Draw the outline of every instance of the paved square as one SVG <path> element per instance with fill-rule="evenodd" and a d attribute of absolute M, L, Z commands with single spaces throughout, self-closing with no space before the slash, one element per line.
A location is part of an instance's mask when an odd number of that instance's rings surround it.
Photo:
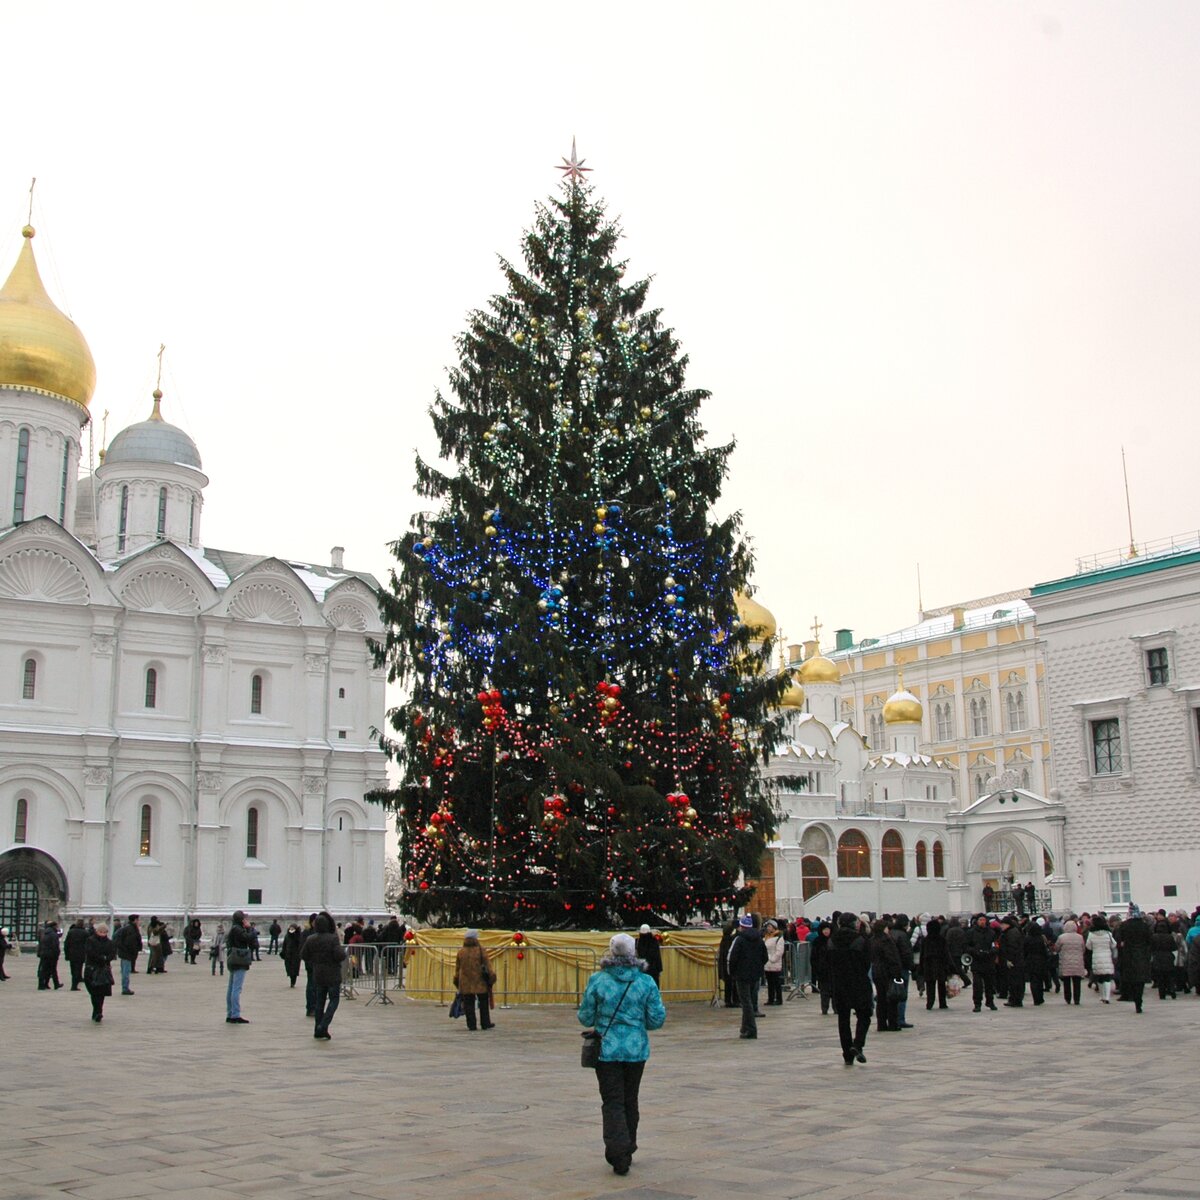
<path fill-rule="evenodd" d="M 278 959 L 253 966 L 242 1001 L 247 1026 L 224 1024 L 224 980 L 175 956 L 167 976 L 135 975 L 136 997 L 109 999 L 103 1025 L 93 1025 L 86 993 L 36 991 L 34 958 L 8 959 L 13 979 L 0 985 L 5 1031 L 0 1047 L 0 1197 L 132 1198 L 367 1197 L 382 1200 L 509 1200 L 619 1196 L 626 1200 L 749 1197 L 1047 1200 L 1051 1197 L 1200 1197 L 1200 999 L 1147 1000 L 1145 1016 L 1116 1001 L 1107 1009 L 1089 992 L 1078 1010 L 1052 996 L 1043 1007 L 974 1015 L 964 997 L 943 1013 L 910 1002 L 911 1031 L 869 1037 L 866 1066 L 843 1066 L 833 1016 L 823 1018 L 815 998 L 767 1010 L 756 1044 L 737 1039 L 737 1011 L 676 1004 L 657 1035 L 643 1086 L 641 1149 L 628 1177 L 615 1177 L 603 1161 L 595 1078 L 578 1067 L 579 1026 L 568 1008 L 496 1010 L 497 1030 L 471 1034 L 443 1008 L 401 1000 L 392 1008 L 343 1000 L 328 1044 L 313 1040 L 300 989 L 291 992 Z"/>

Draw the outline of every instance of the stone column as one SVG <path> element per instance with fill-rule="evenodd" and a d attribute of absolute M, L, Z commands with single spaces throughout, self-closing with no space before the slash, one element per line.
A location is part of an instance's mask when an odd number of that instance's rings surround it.
<path fill-rule="evenodd" d="M 947 883 L 948 907 L 950 912 L 959 914 L 971 911 L 973 907 L 970 883 L 967 878 L 965 848 L 965 824 L 957 821 L 948 821 L 946 828 L 949 845 L 948 879 Z"/>
<path fill-rule="evenodd" d="M 200 710 L 195 717 L 201 737 L 212 738 L 220 741 L 227 724 L 227 701 L 225 684 L 226 666 L 226 647 L 221 643 L 207 637 L 201 643 L 200 667 L 201 673 L 199 706 Z"/>
<path fill-rule="evenodd" d="M 324 772 L 318 773 L 306 767 L 303 779 L 303 820 L 299 878 L 307 896 L 312 898 L 304 902 L 315 907 L 327 904 L 327 867 L 325 851 L 325 814 L 327 782 Z"/>
<path fill-rule="evenodd" d="M 195 855 L 196 904 L 199 910 L 213 911 L 223 905 L 223 872 L 225 833 L 221 828 L 219 811 L 223 782 L 219 770 L 202 767 L 196 774 L 197 798 L 197 817 Z"/>
<path fill-rule="evenodd" d="M 328 653 L 307 651 L 305 656 L 305 741 L 309 744 L 318 743 L 327 744 L 326 710 L 329 686 L 328 679 L 329 657 Z"/>
<path fill-rule="evenodd" d="M 90 688 L 86 724 L 89 731 L 112 733 L 114 726 L 113 717 L 115 656 L 117 648 L 117 640 L 114 630 L 110 627 L 94 626 L 91 637 Z"/>
<path fill-rule="evenodd" d="M 106 835 L 109 830 L 107 807 L 111 780 L 111 771 L 108 761 L 88 758 L 83 769 L 84 793 L 84 817 L 81 830 L 80 860 L 76 877 L 80 883 L 80 895 L 71 897 L 71 902 L 89 913 L 98 913 L 111 903 L 106 876 Z"/>

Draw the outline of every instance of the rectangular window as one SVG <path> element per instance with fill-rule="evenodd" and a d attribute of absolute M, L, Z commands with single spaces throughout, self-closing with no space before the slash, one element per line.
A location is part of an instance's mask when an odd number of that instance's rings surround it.
<path fill-rule="evenodd" d="M 157 691 L 157 674 L 156 669 L 151 667 L 147 669 L 145 679 L 145 708 L 152 709 L 156 707 Z"/>
<path fill-rule="evenodd" d="M 1178 896 L 1178 885 L 1163 885 L 1163 894 L 1165 898 L 1174 898 Z"/>
<path fill-rule="evenodd" d="M 13 525 L 20 524 L 24 519 L 28 469 L 30 432 L 28 428 L 21 428 L 18 435 L 18 448 L 14 492 L 13 515 Z"/>
<path fill-rule="evenodd" d="M 1122 760 L 1120 730 L 1120 722 L 1116 719 L 1106 719 L 1091 722 L 1091 731 L 1094 773 L 1098 775 L 1119 774 L 1122 770 Z"/>
<path fill-rule="evenodd" d="M 158 507 L 157 530 L 157 536 L 160 540 L 165 536 L 167 505 L 167 487 L 160 487 Z"/>
<path fill-rule="evenodd" d="M 252 859 L 258 859 L 258 844 L 259 838 L 258 819 L 259 815 L 257 807 L 251 806 L 247 814 L 247 838 L 246 857 Z"/>
<path fill-rule="evenodd" d="M 262 905 L 262 889 L 248 889 L 248 898 L 247 903 L 250 905 Z"/>
<path fill-rule="evenodd" d="M 263 681 L 261 675 L 256 674 L 252 676 L 251 685 L 251 697 L 250 710 L 252 714 L 259 715 L 262 713 L 263 690 Z"/>
<path fill-rule="evenodd" d="M 1166 686 L 1170 680 L 1167 650 L 1163 648 L 1153 648 L 1146 651 L 1146 660 L 1148 679 L 1150 686 Z"/>
<path fill-rule="evenodd" d="M 22 698 L 26 700 L 33 700 L 36 696 L 36 678 L 37 664 L 35 659 L 31 658 L 25 661 L 23 671 Z"/>
<path fill-rule="evenodd" d="M 188 541 L 189 545 L 195 545 L 195 523 L 196 501 L 194 496 L 190 502 Z"/>
<path fill-rule="evenodd" d="M 139 853 L 140 857 L 150 857 L 152 845 L 152 810 L 150 804 L 144 804 L 141 809 L 140 820 Z"/>
<path fill-rule="evenodd" d="M 16 802 L 15 826 L 13 839 L 15 843 L 23 843 L 27 842 L 28 820 L 28 800 L 24 797 L 19 797 Z"/>
<path fill-rule="evenodd" d="M 68 484 L 72 445 L 70 439 L 67 439 L 64 448 L 63 464 L 60 485 L 60 511 L 59 524 L 65 524 Z"/>
<path fill-rule="evenodd" d="M 128 520 L 129 494 L 129 489 L 127 485 L 122 487 L 119 514 L 118 545 L 118 553 L 123 553 L 125 549 Z"/>
<path fill-rule="evenodd" d="M 1105 871 L 1109 905 L 1129 905 L 1131 898 L 1130 873 L 1128 868 L 1110 868 Z"/>

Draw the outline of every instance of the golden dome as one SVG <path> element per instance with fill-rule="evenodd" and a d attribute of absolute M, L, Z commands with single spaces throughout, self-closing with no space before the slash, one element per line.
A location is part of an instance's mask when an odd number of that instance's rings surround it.
<path fill-rule="evenodd" d="M 836 664 L 818 653 L 814 653 L 800 664 L 797 674 L 799 681 L 806 685 L 836 683 L 840 682 L 840 671 Z"/>
<path fill-rule="evenodd" d="M 805 701 L 805 694 L 804 689 L 794 678 L 784 693 L 779 703 L 780 707 L 798 709 L 803 709 Z"/>
<path fill-rule="evenodd" d="M 775 618 L 766 608 L 741 591 L 737 592 L 734 597 L 739 619 L 749 628 L 752 635 L 757 641 L 768 641 L 775 637 L 777 630 Z"/>
<path fill-rule="evenodd" d="M 911 723 L 921 723 L 923 715 L 923 708 L 918 698 L 910 692 L 902 688 L 891 696 L 885 704 L 883 710 L 883 721 L 888 724 Z"/>
<path fill-rule="evenodd" d="M 23 230 L 24 241 L 15 266 L 0 292 L 0 388 L 23 389 L 52 395 L 71 402 L 86 410 L 95 388 L 95 365 L 90 351 L 78 327 L 51 303 L 41 280 L 32 249 L 33 228 L 27 225 Z"/>

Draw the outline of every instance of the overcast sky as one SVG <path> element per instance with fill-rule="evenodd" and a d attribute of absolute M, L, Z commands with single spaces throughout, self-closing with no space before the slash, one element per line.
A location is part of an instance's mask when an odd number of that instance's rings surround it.
<path fill-rule="evenodd" d="M 108 409 L 108 435 L 149 414 L 157 347 L 166 342 L 164 415 L 195 437 L 209 478 L 202 532 L 207 545 L 321 561 L 340 542 L 348 565 L 384 574 L 387 542 L 409 528 L 413 450 L 434 448 L 426 411 L 469 312 L 502 285 L 495 256 L 515 255 L 535 202 L 553 191 L 573 134 L 626 238 L 625 251 L 692 358 L 688 382 L 714 392 L 703 416 L 712 442 L 737 437 L 725 501 L 742 512 L 757 549 L 760 596 L 795 641 L 817 613 L 826 627 L 878 635 L 915 618 L 918 561 L 928 608 L 1068 574 L 1077 558 L 1127 542 L 1120 448 L 1127 447 L 1136 537 L 1147 540 L 1200 527 L 1195 485 L 1200 361 L 1200 6 L 1190 2 L 745 4 L 603 3 L 0 5 L 5 35 L 5 146 L 0 161 L 0 278 L 17 254 L 33 174 L 38 258 L 50 293 L 80 324 L 97 362 L 96 429 Z"/>

